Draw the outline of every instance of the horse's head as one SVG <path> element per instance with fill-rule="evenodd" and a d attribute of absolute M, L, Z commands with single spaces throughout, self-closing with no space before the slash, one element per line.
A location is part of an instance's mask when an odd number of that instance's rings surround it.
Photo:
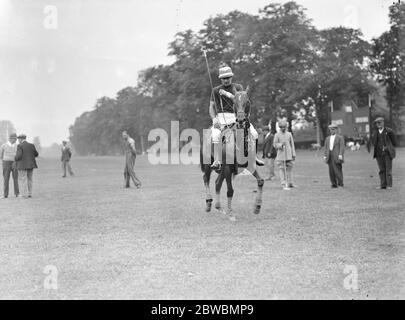
<path fill-rule="evenodd" d="M 249 87 L 247 87 L 246 91 L 244 91 L 234 92 L 234 109 L 236 117 L 238 123 L 241 124 L 247 119 L 250 113 L 250 106 L 249 91 Z"/>

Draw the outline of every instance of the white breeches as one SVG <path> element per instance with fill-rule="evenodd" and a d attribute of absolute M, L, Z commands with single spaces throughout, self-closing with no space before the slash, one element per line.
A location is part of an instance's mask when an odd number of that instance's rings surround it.
<path fill-rule="evenodd" d="M 236 122 L 236 117 L 234 113 L 218 113 L 217 117 L 221 126 L 221 129 L 220 129 L 213 127 L 211 128 L 212 140 L 213 143 L 220 143 L 221 141 L 221 130 L 227 125 L 228 125 L 232 124 Z M 256 130 L 252 124 L 250 124 L 249 131 L 250 129 L 250 134 L 253 140 L 259 139 L 258 138 L 258 134 Z"/>

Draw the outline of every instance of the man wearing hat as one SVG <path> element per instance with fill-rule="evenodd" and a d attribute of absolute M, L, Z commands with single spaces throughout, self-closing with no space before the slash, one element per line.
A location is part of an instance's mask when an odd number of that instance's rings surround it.
<path fill-rule="evenodd" d="M 19 195 L 18 176 L 18 172 L 16 167 L 15 158 L 17 150 L 17 135 L 13 132 L 9 137 L 9 141 L 2 145 L 0 149 L 0 160 L 2 160 L 3 172 L 4 183 L 3 194 L 3 198 L 8 198 L 9 192 L 9 184 L 10 174 L 13 177 L 14 191 L 15 196 L 18 197 Z"/>
<path fill-rule="evenodd" d="M 374 148 L 374 157 L 377 161 L 379 169 L 380 183 L 380 187 L 377 189 L 383 189 L 392 188 L 392 161 L 396 155 L 395 147 L 397 146 L 395 135 L 392 129 L 385 127 L 384 122 L 384 118 L 379 117 L 375 120 L 376 128 L 372 137 Z"/>
<path fill-rule="evenodd" d="M 283 119 L 278 122 L 278 124 L 280 131 L 275 134 L 273 145 L 277 150 L 277 155 L 276 160 L 279 168 L 280 176 L 281 183 L 285 190 L 294 187 L 292 180 L 292 170 L 294 162 L 296 158 L 295 146 L 292 134 L 286 130 L 287 128 L 287 121 Z"/>
<path fill-rule="evenodd" d="M 242 85 L 231 82 L 234 75 L 231 68 L 223 63 L 219 69 L 219 78 L 221 81 L 221 85 L 214 88 L 211 97 L 209 109 L 209 112 L 213 122 L 211 133 L 212 142 L 214 146 L 214 162 L 211 168 L 219 169 L 221 162 L 221 133 L 223 128 L 236 122 L 236 118 L 233 106 L 234 92 L 243 91 Z M 258 133 L 251 123 L 249 128 L 251 136 L 256 140 L 256 144 L 257 146 Z M 260 166 L 265 165 L 262 161 L 256 158 L 256 164 Z"/>
<path fill-rule="evenodd" d="M 134 139 L 130 137 L 127 131 L 122 131 L 122 135 L 124 142 L 125 161 L 124 174 L 124 188 L 130 188 L 130 180 L 132 180 L 136 188 L 140 188 L 142 184 L 136 175 L 134 169 L 136 157 L 136 152 L 135 143 Z"/>
<path fill-rule="evenodd" d="M 15 157 L 15 161 L 17 161 L 17 165 L 19 180 L 22 196 L 22 197 L 27 198 L 32 198 L 33 176 L 33 170 L 38 167 L 35 158 L 39 155 L 36 149 L 34 144 L 28 143 L 26 140 L 26 135 L 22 134 L 18 136 L 19 141 L 19 145 L 17 147 L 17 152 Z"/>
<path fill-rule="evenodd" d="M 344 139 L 341 135 L 337 134 L 338 126 L 334 124 L 328 126 L 330 131 L 330 135 L 326 138 L 325 143 L 325 150 L 324 161 L 328 164 L 329 168 L 329 175 L 331 183 L 331 188 L 338 188 L 338 186 L 343 187 L 343 176 L 342 165 L 344 161 L 344 154 L 345 146 Z"/>
<path fill-rule="evenodd" d="M 71 160 L 72 153 L 68 145 L 67 146 L 67 141 L 63 141 L 62 144 L 61 152 L 62 152 L 61 158 L 62 164 L 63 176 L 61 177 L 65 178 L 68 170 L 70 175 L 73 176 L 74 174 L 71 167 L 70 162 L 70 158 Z"/>

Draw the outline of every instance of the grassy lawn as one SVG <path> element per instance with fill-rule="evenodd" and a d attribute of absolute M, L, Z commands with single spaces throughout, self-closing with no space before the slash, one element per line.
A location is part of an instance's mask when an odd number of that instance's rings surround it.
<path fill-rule="evenodd" d="M 34 198 L 26 200 L 12 198 L 0 201 L 0 250 L 2 255 L 0 270 L 0 299 L 47 299 L 127 299 L 321 299 L 364 299 L 405 298 L 405 198 L 405 150 L 398 150 L 398 157 L 394 162 L 394 190 L 375 190 L 379 183 L 376 161 L 365 151 L 347 153 L 344 169 L 345 189 L 330 189 L 327 167 L 315 152 L 299 151 L 293 175 L 298 189 L 283 191 L 278 180 L 265 183 L 262 212 L 258 215 L 253 214 L 256 180 L 249 176 L 236 176 L 234 204 L 237 221 L 233 222 L 215 210 L 205 213 L 205 195 L 201 172 L 198 166 L 165 165 L 155 166 L 148 164 L 147 156 L 137 157 L 136 171 L 143 183 L 142 189 L 123 189 L 123 157 L 74 158 L 72 164 L 76 177 L 63 179 L 58 159 L 39 159 L 39 169 L 34 172 Z M 58 271 L 58 290 L 44 289 L 45 266 L 55 266 Z M 344 288 L 345 272 L 351 268 L 358 270 L 358 291 Z M 225 205 L 226 188 L 221 194 Z"/>

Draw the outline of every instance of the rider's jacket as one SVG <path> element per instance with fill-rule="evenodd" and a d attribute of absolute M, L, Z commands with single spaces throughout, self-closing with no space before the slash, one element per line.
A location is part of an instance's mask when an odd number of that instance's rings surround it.
<path fill-rule="evenodd" d="M 227 87 L 223 85 L 218 86 L 213 89 L 211 97 L 211 101 L 214 101 L 213 98 L 215 99 L 215 104 L 216 112 L 219 113 L 232 113 L 234 112 L 233 105 L 233 101 L 232 99 L 225 96 L 219 94 L 219 90 L 222 89 L 234 95 L 234 91 L 243 91 L 243 86 L 239 84 L 233 83 Z M 222 103 L 221 105 L 221 101 L 222 99 Z"/>

